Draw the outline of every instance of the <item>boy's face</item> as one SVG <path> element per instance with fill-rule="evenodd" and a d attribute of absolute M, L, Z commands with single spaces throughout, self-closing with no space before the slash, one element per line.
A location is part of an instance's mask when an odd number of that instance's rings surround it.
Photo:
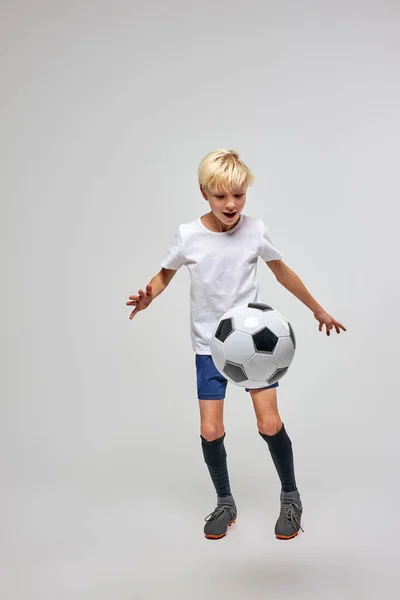
<path fill-rule="evenodd" d="M 244 183 L 240 188 L 220 191 L 201 188 L 200 187 L 203 197 L 209 202 L 211 210 L 216 218 L 225 225 L 231 225 L 237 223 L 241 212 L 243 209 L 246 199 L 247 186 Z"/>

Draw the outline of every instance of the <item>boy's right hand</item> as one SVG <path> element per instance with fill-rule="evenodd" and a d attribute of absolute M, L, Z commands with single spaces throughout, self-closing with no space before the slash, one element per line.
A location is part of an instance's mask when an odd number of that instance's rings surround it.
<path fill-rule="evenodd" d="M 139 311 L 143 310 L 149 306 L 153 299 L 153 292 L 151 284 L 147 284 L 146 289 L 146 294 L 141 288 L 138 292 L 139 296 L 129 296 L 130 301 L 125 303 L 129 306 L 135 306 L 135 308 L 132 312 L 129 318 L 131 320 Z"/>

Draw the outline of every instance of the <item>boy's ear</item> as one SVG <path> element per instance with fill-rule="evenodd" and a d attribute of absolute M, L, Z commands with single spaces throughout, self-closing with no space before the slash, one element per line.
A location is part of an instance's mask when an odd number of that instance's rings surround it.
<path fill-rule="evenodd" d="M 202 194 L 206 201 L 207 200 L 208 202 L 208 199 L 205 191 L 202 185 L 200 185 L 200 190 Z"/>

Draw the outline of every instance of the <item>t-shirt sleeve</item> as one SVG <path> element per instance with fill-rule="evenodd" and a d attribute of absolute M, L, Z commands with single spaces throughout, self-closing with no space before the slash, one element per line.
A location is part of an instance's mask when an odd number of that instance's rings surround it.
<path fill-rule="evenodd" d="M 179 227 L 175 234 L 172 244 L 169 249 L 161 263 L 162 267 L 167 269 L 178 270 L 185 262 L 183 251 L 183 242 L 181 232 Z"/>
<path fill-rule="evenodd" d="M 284 256 L 274 245 L 268 230 L 267 226 L 262 222 L 262 237 L 260 249 L 260 256 L 263 260 L 267 262 L 271 260 L 278 260 L 283 258 Z"/>

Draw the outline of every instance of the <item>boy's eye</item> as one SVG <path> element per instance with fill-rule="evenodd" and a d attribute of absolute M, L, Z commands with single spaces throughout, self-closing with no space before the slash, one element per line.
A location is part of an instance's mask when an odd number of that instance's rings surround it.
<path fill-rule="evenodd" d="M 241 194 L 237 194 L 236 197 L 241 197 L 245 194 L 243 193 Z"/>

